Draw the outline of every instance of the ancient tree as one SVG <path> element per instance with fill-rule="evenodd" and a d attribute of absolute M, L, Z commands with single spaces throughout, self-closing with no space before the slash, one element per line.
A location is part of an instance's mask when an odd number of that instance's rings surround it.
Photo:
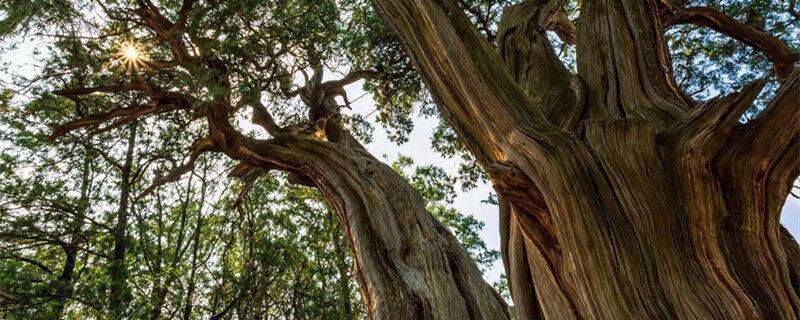
<path fill-rule="evenodd" d="M 326 62 L 336 51 L 319 44 L 331 39 L 313 36 L 297 22 L 336 12 L 335 3 L 319 2 L 296 9 L 291 2 L 269 1 L 270 7 L 253 0 L 241 5 L 188 0 L 172 5 L 141 0 L 129 5 L 115 3 L 98 6 L 118 33 L 132 28 L 151 37 L 162 50 L 158 57 L 127 57 L 140 67 L 127 78 L 94 77 L 90 82 L 72 81 L 52 92 L 77 104 L 97 94 L 136 96 L 135 103 L 94 113 L 79 112 L 75 120 L 53 126 L 52 140 L 82 129 L 108 130 L 146 117 L 180 113 L 203 123 L 207 134 L 194 143 L 184 162 L 160 178 L 154 186 L 176 180 L 206 153 L 221 153 L 240 162 L 231 175 L 247 180 L 273 170 L 288 172 L 291 182 L 318 188 L 344 228 L 365 308 L 374 319 L 509 319 L 504 301 L 488 286 L 462 246 L 426 209 L 424 202 L 408 183 L 365 149 L 347 121 L 337 98 L 349 105 L 344 86 L 363 80 L 388 83 L 406 81 L 408 73 L 421 78 L 444 119 L 485 172 L 500 198 L 502 250 L 517 319 L 795 319 L 800 317 L 800 264 L 797 243 L 779 226 L 781 207 L 800 171 L 800 73 L 795 66 L 798 56 L 786 43 L 751 24 L 741 22 L 712 7 L 692 7 L 680 2 L 645 0 L 582 0 L 577 18 L 571 20 L 562 1 L 530 0 L 504 7 L 498 24 L 464 0 L 374 0 L 371 5 L 384 23 L 364 18 L 373 37 L 368 37 L 367 46 L 398 40 L 399 45 L 381 47 L 383 51 L 402 50 L 400 58 L 388 67 L 352 60 L 349 72 L 337 77 Z M 710 29 L 743 43 L 770 59 L 779 88 L 753 120 L 743 121 L 769 79 L 759 79 L 720 97 L 696 102 L 677 82 L 664 33 L 667 27 L 686 24 Z M 575 46 L 577 69 L 571 72 L 556 52 L 546 32 L 553 31 L 565 45 Z M 301 100 L 303 117 L 287 117 L 264 96 Z M 245 114 L 260 131 L 251 133 L 239 125 Z M 414 69 L 390 68 L 410 62 Z M 339 44 L 364 40 L 347 38 Z M 284 55 L 294 54 L 288 66 Z"/>

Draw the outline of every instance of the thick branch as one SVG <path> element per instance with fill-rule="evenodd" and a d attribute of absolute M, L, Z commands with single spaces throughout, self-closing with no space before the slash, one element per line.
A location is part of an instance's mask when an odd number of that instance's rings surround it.
<path fill-rule="evenodd" d="M 417 69 L 429 88 L 441 111 L 478 159 L 486 160 L 501 157 L 509 143 L 506 139 L 522 128 L 531 132 L 553 132 L 557 129 L 546 121 L 545 117 L 533 107 L 523 90 L 519 87 L 503 65 L 499 56 L 490 45 L 473 27 L 456 1 L 373 0 L 385 22 L 393 28 L 408 50 Z"/>
<path fill-rule="evenodd" d="M 763 31 L 756 29 L 738 21 L 719 10 L 707 7 L 691 7 L 677 11 L 677 12 L 665 22 L 665 27 L 681 24 L 693 24 L 710 28 L 725 35 L 729 36 L 765 54 L 772 62 L 777 73 L 782 80 L 788 78 L 793 69 L 793 64 L 800 59 L 800 54 L 791 51 L 785 42 Z"/>
<path fill-rule="evenodd" d="M 747 123 L 736 142 L 746 146 L 746 154 L 759 159 L 779 157 L 788 145 L 791 139 L 797 139 L 800 128 L 800 69 L 794 69 L 781 86 L 775 96 L 765 109 L 753 120 Z"/>
<path fill-rule="evenodd" d="M 167 43 L 171 50 L 175 59 L 180 63 L 196 59 L 189 52 L 185 43 L 182 37 L 181 31 L 182 25 L 178 27 L 158 12 L 155 6 L 143 5 L 134 11 L 138 15 L 144 20 L 151 29 L 155 32 L 159 39 Z M 186 1 L 189 3 L 184 3 L 187 7 L 183 15 L 184 20 L 193 1 Z"/>
<path fill-rule="evenodd" d="M 677 123 L 663 135 L 667 140 L 673 140 L 677 148 L 683 152 L 688 152 L 694 154 L 700 151 L 710 161 L 724 145 L 732 129 L 739 124 L 739 119 L 751 107 L 753 102 L 761 91 L 766 83 L 765 79 L 759 79 L 749 84 L 740 91 L 721 97 L 717 97 L 706 102 L 696 108 L 681 121 Z"/>
<path fill-rule="evenodd" d="M 588 86 L 588 108 L 587 117 L 592 118 L 613 118 L 646 119 L 654 122 L 659 129 L 667 128 L 676 120 L 683 118 L 692 101 L 678 88 L 671 68 L 671 64 L 655 0 L 591 0 L 582 2 L 580 21 L 578 27 L 577 48 L 578 73 Z"/>
<path fill-rule="evenodd" d="M 250 104 L 253 109 L 251 121 L 256 124 L 262 127 L 271 135 L 276 137 L 282 135 L 285 131 L 274 119 L 267 109 L 260 101 L 257 101 L 250 103 Z"/>
<path fill-rule="evenodd" d="M 577 27 L 573 21 L 569 19 L 566 13 L 562 8 L 552 17 L 547 29 L 552 31 L 556 33 L 561 40 L 568 44 L 574 45 L 576 42 Z"/>
<path fill-rule="evenodd" d="M 508 69 L 520 85 L 524 88 L 534 107 L 538 108 L 547 118 L 549 122 L 563 129 L 574 129 L 578 126 L 583 107 L 583 100 L 579 99 L 581 86 L 572 87 L 580 82 L 576 77 L 575 80 L 557 56 L 545 32 L 549 28 L 565 28 L 561 31 L 571 32 L 574 41 L 574 25 L 572 31 L 560 21 L 560 17 L 568 21 L 563 10 L 563 1 L 558 0 L 552 1 L 548 0 L 538 1 L 529 0 L 505 9 L 499 26 L 499 42 L 498 49 Z"/>
<path fill-rule="evenodd" d="M 158 101 L 152 104 L 134 106 L 123 108 L 118 108 L 106 113 L 91 115 L 59 125 L 52 125 L 53 133 L 47 138 L 52 141 L 70 132 L 83 128 L 95 126 L 114 120 L 114 122 L 105 127 L 103 131 L 135 120 L 142 117 L 154 114 L 158 114 L 179 109 L 188 107 L 188 101 L 180 99 L 174 100 L 167 99 L 160 102 Z"/>

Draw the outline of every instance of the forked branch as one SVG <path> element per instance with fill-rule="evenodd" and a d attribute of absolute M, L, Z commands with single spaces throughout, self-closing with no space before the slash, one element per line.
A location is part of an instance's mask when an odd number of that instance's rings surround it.
<path fill-rule="evenodd" d="M 186 161 L 179 165 L 173 168 L 165 175 L 155 178 L 150 186 L 137 196 L 137 200 L 143 198 L 153 192 L 157 188 L 167 183 L 178 181 L 183 175 L 193 170 L 199 157 L 203 154 L 209 152 L 219 151 L 218 147 L 211 138 L 206 137 L 198 140 L 194 143 L 189 153 L 186 157 Z"/>
<path fill-rule="evenodd" d="M 776 37 L 740 22 L 721 11 L 713 8 L 705 7 L 688 7 L 690 8 L 680 9 L 665 21 L 665 28 L 675 25 L 684 24 L 692 24 L 706 27 L 735 39 L 765 54 L 773 64 L 776 72 L 782 80 L 788 78 L 792 71 L 794 63 L 800 59 L 800 54 L 791 51 L 787 44 Z"/>
<path fill-rule="evenodd" d="M 743 144 L 751 146 L 748 153 L 758 158 L 779 156 L 789 144 L 790 140 L 798 138 L 800 127 L 800 69 L 794 69 L 782 84 L 775 96 L 757 118 L 747 123 L 738 141 Z"/>
<path fill-rule="evenodd" d="M 685 151 L 692 150 L 701 150 L 705 156 L 713 157 L 725 143 L 732 129 L 739 124 L 739 118 L 751 107 L 753 102 L 761 91 L 766 83 L 763 78 L 750 83 L 739 92 L 735 92 L 726 96 L 714 98 L 705 102 L 696 108 L 683 119 L 662 135 L 667 139 L 674 141 L 677 147 Z"/>

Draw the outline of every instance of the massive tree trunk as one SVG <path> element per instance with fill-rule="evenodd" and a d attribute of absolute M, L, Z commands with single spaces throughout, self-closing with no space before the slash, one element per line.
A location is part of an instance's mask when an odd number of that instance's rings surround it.
<path fill-rule="evenodd" d="M 643 0 L 583 0 L 577 30 L 578 75 L 571 75 L 560 65 L 544 33 L 561 4 L 557 1 L 528 1 L 507 10 L 499 31 L 499 55 L 472 27 L 455 1 L 373 0 L 383 17 L 401 38 L 446 119 L 487 172 L 501 198 L 502 247 L 518 319 L 790 319 L 800 318 L 796 265 L 788 263 L 787 254 L 796 254 L 796 244 L 778 231 L 781 206 L 799 170 L 798 127 L 800 120 L 800 73 L 796 69 L 783 78 L 781 88 L 758 118 L 744 125 L 737 122 L 761 90 L 764 81 L 758 81 L 730 95 L 696 105 L 676 87 L 662 33 L 659 2 Z"/>
<path fill-rule="evenodd" d="M 517 319 L 792 319 L 800 317 L 798 245 L 779 230 L 780 207 L 799 172 L 800 72 L 790 64 L 797 60 L 779 41 L 741 24 L 731 26 L 719 23 L 719 12 L 704 10 L 680 13 L 679 2 L 647 0 L 583 0 L 575 37 L 558 0 L 528 0 L 507 10 L 497 37 L 499 54 L 472 26 L 455 0 L 372 0 L 385 21 L 400 37 L 443 115 L 488 174 L 501 200 L 502 247 Z M 213 90 L 202 109 L 209 123 L 210 135 L 194 144 L 187 163 L 176 167 L 163 181 L 176 180 L 203 152 L 219 151 L 243 162 L 237 172 L 246 176 L 271 168 L 291 172 L 292 181 L 319 188 L 342 223 L 356 267 L 355 272 L 369 317 L 380 319 L 508 319 L 504 303 L 482 279 L 479 271 L 456 239 L 426 211 L 424 202 L 405 181 L 372 156 L 341 127 L 334 97 L 349 80 L 322 82 L 321 63 L 299 94 L 310 110 L 307 124 L 287 128 L 277 125 L 257 97 L 233 96 L 223 90 Z M 783 84 L 758 118 L 743 125 L 738 121 L 765 84 L 759 80 L 735 93 L 696 105 L 677 88 L 662 34 L 664 17 L 675 23 L 699 21 L 763 51 L 781 49 L 769 55 Z M 140 16 L 171 48 L 176 61 L 201 78 L 223 88 L 232 88 L 225 62 L 209 53 L 200 59 L 189 54 L 179 31 L 153 7 L 139 11 Z M 57 127 L 55 135 L 124 115 L 129 118 L 190 106 L 191 100 L 179 94 L 157 98 L 154 107 L 113 112 Z M 264 141 L 241 134 L 230 122 L 234 102 L 253 107 L 253 122 L 267 130 L 273 138 Z M 544 30 L 552 29 L 577 46 L 578 73 L 571 75 L 556 57 Z"/>

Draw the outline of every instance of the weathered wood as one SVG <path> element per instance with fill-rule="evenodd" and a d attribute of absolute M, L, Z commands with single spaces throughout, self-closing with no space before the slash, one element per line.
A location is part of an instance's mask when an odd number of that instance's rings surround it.
<path fill-rule="evenodd" d="M 796 319 L 800 308 L 777 220 L 790 184 L 798 176 L 798 105 L 796 75 L 790 75 L 765 113 L 743 127 L 737 121 L 764 85 L 760 81 L 733 95 L 711 101 L 698 108 L 676 87 L 663 38 L 658 6 L 655 1 L 599 0 L 582 2 L 577 34 L 578 76 L 586 85 L 586 101 L 568 87 L 570 76 L 557 61 L 542 30 L 557 1 L 528 1 L 509 10 L 500 29 L 499 54 L 486 44 L 450 1 L 373 0 L 380 13 L 401 38 L 446 119 L 486 170 L 502 200 L 501 225 L 502 247 L 517 319 L 754 319 Z M 497 68 L 503 58 L 508 69 Z"/>

